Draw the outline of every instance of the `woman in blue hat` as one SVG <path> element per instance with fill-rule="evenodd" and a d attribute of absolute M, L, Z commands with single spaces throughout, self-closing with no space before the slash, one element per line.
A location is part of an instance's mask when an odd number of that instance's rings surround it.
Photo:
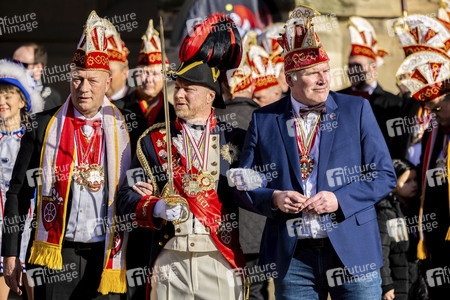
<path fill-rule="evenodd" d="M 34 83 L 30 75 L 24 67 L 12 62 L 6 61 L 0 61 L 0 204 L 1 208 L 0 215 L 0 251 L 1 247 L 2 224 L 8 220 L 3 220 L 3 215 L 6 199 L 6 192 L 9 188 L 9 184 L 22 137 L 30 123 L 29 118 L 31 111 L 36 112 L 42 111 L 43 105 L 42 99 L 38 93 L 34 91 Z M 34 206 L 34 199 L 29 199 L 32 203 L 27 216 L 23 218 L 25 229 L 22 236 L 20 260 L 25 272 L 25 257 L 31 230 L 31 223 Z M 0 256 L 0 300 L 8 299 L 9 289 L 5 282 L 3 275 L 3 257 Z M 32 299 L 32 289 L 27 283 L 26 276 L 21 276 L 27 292 L 28 299 Z"/>

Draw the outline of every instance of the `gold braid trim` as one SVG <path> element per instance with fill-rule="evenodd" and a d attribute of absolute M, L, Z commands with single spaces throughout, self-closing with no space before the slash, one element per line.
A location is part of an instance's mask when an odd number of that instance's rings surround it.
<path fill-rule="evenodd" d="M 160 122 L 162 123 L 157 123 L 153 125 L 144 132 L 139 138 L 137 144 L 137 156 L 145 172 L 150 179 L 152 183 L 153 187 L 153 196 L 159 197 L 160 195 L 158 186 L 154 178 L 150 167 L 147 160 L 146 159 L 141 147 L 141 139 L 148 135 L 150 133 L 158 129 L 165 127 L 165 123 Z"/>

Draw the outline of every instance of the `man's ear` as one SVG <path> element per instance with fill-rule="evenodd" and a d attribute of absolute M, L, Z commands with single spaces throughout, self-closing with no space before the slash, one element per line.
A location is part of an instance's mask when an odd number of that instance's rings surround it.
<path fill-rule="evenodd" d="M 112 77 L 110 73 L 109 73 L 107 78 L 106 81 L 106 87 L 105 94 L 107 90 L 108 91 L 112 82 Z"/>
<path fill-rule="evenodd" d="M 207 102 L 208 104 L 212 104 L 215 98 L 216 92 L 212 90 L 210 90 L 208 94 Z"/>
<path fill-rule="evenodd" d="M 290 86 L 288 87 L 293 87 L 294 85 L 293 80 L 291 74 L 290 75 L 289 73 L 285 75 L 287 84 Z"/>

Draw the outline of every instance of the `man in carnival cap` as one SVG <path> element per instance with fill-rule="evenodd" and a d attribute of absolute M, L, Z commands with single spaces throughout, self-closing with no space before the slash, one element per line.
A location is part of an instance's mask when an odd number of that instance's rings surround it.
<path fill-rule="evenodd" d="M 60 107 L 37 115 L 34 126 L 23 137 L 7 196 L 5 211 L 5 228 L 1 254 L 5 257 L 5 280 L 12 290 L 18 292 L 21 268 L 18 259 L 21 232 L 12 229 L 18 226 L 22 215 L 26 214 L 29 206 L 26 200 L 36 197 L 36 226 L 33 230 L 29 246 L 27 276 L 35 286 L 35 299 L 100 299 L 111 293 L 110 298 L 119 298 L 113 293 L 124 293 L 126 289 L 126 275 L 124 253 L 127 237 L 116 217 L 115 195 L 119 184 L 125 177 L 125 172 L 129 169 L 131 158 L 129 138 L 126 125 L 121 113 L 113 106 L 105 95 L 111 83 L 108 55 L 106 49 L 104 21 L 93 10 L 87 20 L 84 31 L 72 61 L 71 92 L 65 103 Z"/>

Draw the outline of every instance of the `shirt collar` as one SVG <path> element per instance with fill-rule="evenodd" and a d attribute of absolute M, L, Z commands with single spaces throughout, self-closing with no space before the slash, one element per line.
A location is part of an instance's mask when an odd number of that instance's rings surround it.
<path fill-rule="evenodd" d="M 296 113 L 299 113 L 300 109 L 300 108 L 304 107 L 308 107 L 308 106 L 302 103 L 301 103 L 294 98 L 291 92 L 290 96 L 291 102 L 293 108 Z"/>
<path fill-rule="evenodd" d="M 84 116 L 74 107 L 74 117 L 76 118 L 88 120 L 91 120 L 99 118 L 102 119 L 102 128 L 103 126 L 103 107 L 101 107 L 97 114 L 93 117 L 91 118 L 87 118 Z"/>
<path fill-rule="evenodd" d="M 25 132 L 25 128 L 23 125 L 21 128 L 12 132 L 6 132 L 0 131 L 0 135 L 18 135 L 16 134 L 23 135 Z"/>
<path fill-rule="evenodd" d="M 124 87 L 113 95 L 111 96 L 111 100 L 114 101 L 121 99 L 125 96 L 128 90 L 128 86 L 126 84 Z"/>

